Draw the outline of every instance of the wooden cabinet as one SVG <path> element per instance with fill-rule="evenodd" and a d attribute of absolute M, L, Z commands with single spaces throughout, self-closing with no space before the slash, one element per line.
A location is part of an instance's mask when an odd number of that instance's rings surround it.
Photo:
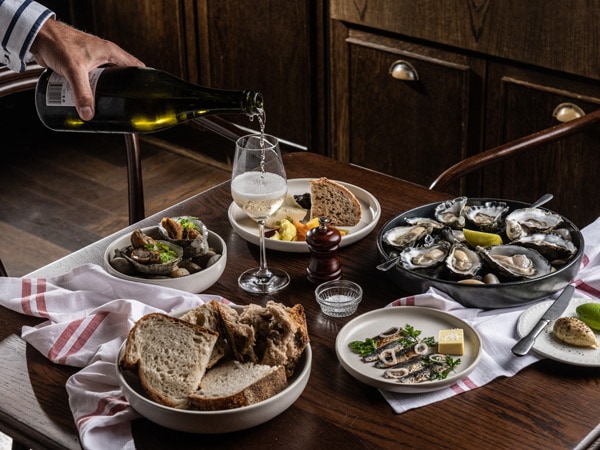
<path fill-rule="evenodd" d="M 468 155 L 469 150 L 479 146 L 481 124 L 484 65 L 481 59 L 432 48 L 338 25 L 336 39 L 332 47 L 332 155 L 338 159 L 364 166 L 422 184 L 431 183 L 437 173 Z"/>
<path fill-rule="evenodd" d="M 587 113 L 600 108 L 600 65 L 595 55 L 600 39 L 600 32 L 593 19 L 599 15 L 596 8 L 552 2 L 552 11 L 546 6 L 517 1 L 493 2 L 378 0 L 353 1 L 331 0 L 331 148 L 333 156 L 422 184 L 427 185 L 446 168 L 463 158 L 559 123 L 552 114 L 559 104 L 572 103 Z M 595 172 L 600 165 L 600 134 L 599 130 L 572 137 L 467 177 L 448 191 L 456 195 L 498 197 L 531 202 L 546 191 L 557 195 L 550 207 L 570 218 L 582 227 L 600 215 L 600 182 Z M 390 76 L 389 69 L 399 59 L 415 69 L 419 79 L 412 81 L 395 80 Z"/>
<path fill-rule="evenodd" d="M 301 146 L 324 150 L 325 142 L 325 109 L 324 10 L 324 0 L 293 2 L 286 0 L 262 0 L 258 3 L 239 0 L 140 0 L 133 2 L 118 0 L 72 0 L 75 22 L 103 37 L 114 41 L 151 66 L 176 74 L 192 82 L 221 89 L 252 89 L 263 93 L 267 118 L 266 131 Z M 244 115 L 231 116 L 227 118 L 247 128 L 258 129 L 258 124 L 249 122 Z"/>

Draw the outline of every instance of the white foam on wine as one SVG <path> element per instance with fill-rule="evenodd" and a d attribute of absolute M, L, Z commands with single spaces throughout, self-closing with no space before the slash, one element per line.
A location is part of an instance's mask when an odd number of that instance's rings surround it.
<path fill-rule="evenodd" d="M 247 172 L 235 177 L 232 181 L 231 188 L 233 198 L 236 203 L 241 208 L 251 217 L 256 219 L 265 218 L 269 216 L 281 206 L 287 194 L 287 184 L 285 178 L 280 175 L 268 172 L 262 173 L 258 171 Z"/>

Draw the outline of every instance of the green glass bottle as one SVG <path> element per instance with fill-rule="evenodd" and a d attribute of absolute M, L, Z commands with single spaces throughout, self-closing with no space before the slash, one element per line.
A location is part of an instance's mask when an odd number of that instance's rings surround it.
<path fill-rule="evenodd" d="M 60 131 L 121 133 L 149 133 L 163 130 L 188 120 L 210 114 L 241 113 L 251 116 L 263 113 L 263 98 L 259 92 L 248 90 L 219 90 L 195 85 L 165 72 L 147 67 L 121 67 L 113 66 L 94 70 L 90 74 L 90 80 L 95 97 L 95 117 L 89 121 L 81 120 L 75 108 L 69 83 L 61 76 L 48 69 L 42 73 L 36 87 L 35 101 L 39 119 L 50 129 Z"/>

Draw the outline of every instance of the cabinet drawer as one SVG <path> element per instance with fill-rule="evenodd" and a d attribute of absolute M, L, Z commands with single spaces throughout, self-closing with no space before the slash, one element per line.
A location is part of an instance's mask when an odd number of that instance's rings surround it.
<path fill-rule="evenodd" d="M 482 61 L 465 56 L 429 48 L 395 39 L 350 29 L 345 39 L 347 64 L 335 69 L 343 72 L 336 75 L 344 81 L 333 85 L 332 101 L 339 104 L 334 110 L 334 136 L 337 146 L 338 158 L 425 185 L 429 184 L 439 172 L 468 155 L 468 149 L 477 149 L 481 116 Z M 406 65 L 408 71 L 413 71 L 417 79 L 408 81 L 395 78 L 390 72 L 390 68 L 402 63 Z M 339 102 L 347 102 L 344 108 Z"/>
<path fill-rule="evenodd" d="M 548 207 L 567 216 L 579 226 L 587 225 L 600 215 L 600 178 L 597 171 L 600 166 L 600 127 L 535 149 L 525 154 L 486 169 L 483 174 L 482 195 L 530 201 L 547 192 L 555 194 L 555 198 Z M 489 68 L 488 88 L 489 104 L 486 123 L 486 147 L 491 148 L 495 146 L 550 127 L 561 123 L 552 115 L 558 106 L 579 108 L 585 113 L 600 109 L 600 83 L 595 81 L 575 80 L 571 78 L 503 64 L 490 63 Z"/>

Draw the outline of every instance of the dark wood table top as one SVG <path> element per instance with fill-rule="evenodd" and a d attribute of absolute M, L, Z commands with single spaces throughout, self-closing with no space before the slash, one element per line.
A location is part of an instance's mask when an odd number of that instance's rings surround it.
<path fill-rule="evenodd" d="M 154 226 L 163 215 L 199 215 L 209 228 L 224 238 L 228 247 L 228 265 L 221 279 L 207 292 L 221 295 L 240 304 L 273 300 L 289 305 L 300 303 L 305 307 L 314 358 L 310 380 L 303 394 L 289 409 L 269 422 L 251 429 L 223 435 L 195 435 L 168 430 L 143 419 L 133 422 L 133 432 L 138 448 L 453 448 L 573 448 L 600 420 L 600 403 L 598 395 L 598 370 L 567 365 L 545 360 L 528 367 L 514 377 L 497 379 L 485 386 L 434 404 L 396 415 L 378 391 L 354 379 L 339 365 L 334 348 L 337 333 L 351 318 L 332 319 L 323 315 L 314 300 L 314 286 L 304 276 L 309 255 L 268 251 L 268 264 L 285 268 L 293 279 L 287 290 L 271 296 L 251 296 L 238 288 L 236 280 L 241 271 L 255 265 L 258 259 L 258 248 L 237 236 L 227 220 L 227 209 L 231 202 L 229 183 L 224 183 L 144 220 L 138 226 Z M 19 337 L 22 325 L 35 325 L 39 320 L 0 308 L 0 398 L 0 429 L 23 440 L 34 448 L 79 448 L 78 436 L 68 405 L 64 383 L 76 369 L 52 364 Z M 364 188 L 378 198 L 382 208 L 382 216 L 375 230 L 362 240 L 339 251 L 344 277 L 358 282 L 365 290 L 358 314 L 379 308 L 406 294 L 374 268 L 380 260 L 376 248 L 377 231 L 392 217 L 413 207 L 447 198 L 447 196 L 407 182 L 310 153 L 291 153 L 284 158 L 289 178 L 326 177 L 351 183 Z M 103 250 L 114 239 L 113 235 L 35 272 L 31 276 L 48 276 L 61 273 L 86 262 L 102 263 Z"/>

